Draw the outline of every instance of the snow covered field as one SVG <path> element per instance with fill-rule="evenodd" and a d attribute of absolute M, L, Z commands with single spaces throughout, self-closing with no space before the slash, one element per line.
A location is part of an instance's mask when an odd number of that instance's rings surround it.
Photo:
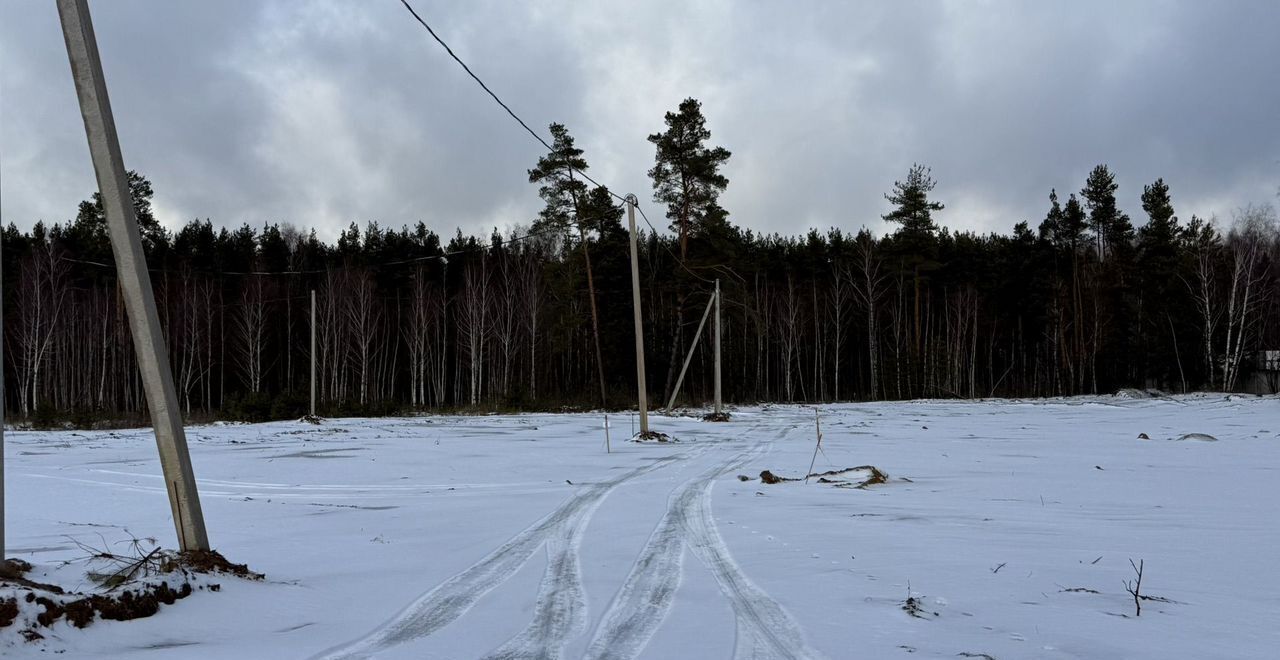
<path fill-rule="evenodd" d="M 194 427 L 188 432 L 211 540 L 227 557 L 268 574 L 262 584 L 221 578 L 221 593 L 200 592 L 145 620 L 97 623 L 81 631 L 59 622 L 39 644 L 24 644 L 10 628 L 0 638 L 5 656 L 240 658 L 524 658 L 801 658 L 1082 658 L 1274 658 L 1280 651 L 1280 407 L 1278 399 L 1198 395 L 1169 399 L 1084 398 L 1044 401 L 922 402 L 821 406 L 824 447 L 814 471 L 872 464 L 889 473 L 891 482 L 861 490 L 811 483 L 761 484 L 763 470 L 802 477 L 814 447 L 814 409 L 790 405 L 742 409 L 726 425 L 654 416 L 651 424 L 683 441 L 666 445 L 627 443 L 629 416 L 614 415 L 613 454 L 605 454 L 601 414 L 371 419 Z M 151 535 L 172 548 L 174 532 L 150 430 L 6 433 L 9 554 L 37 565 L 33 577 L 83 553 L 69 539 L 95 544 Z M 1134 576 L 1128 560 L 1146 562 L 1141 592 L 1173 601 L 1145 601 L 1139 618 L 1123 583 Z M 921 606 L 918 618 L 902 609 L 909 593 Z M 1210 433 L 1217 442 L 1177 437 Z"/>

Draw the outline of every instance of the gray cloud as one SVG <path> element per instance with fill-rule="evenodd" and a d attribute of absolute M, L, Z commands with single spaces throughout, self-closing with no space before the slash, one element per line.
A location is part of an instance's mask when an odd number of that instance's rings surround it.
<path fill-rule="evenodd" d="M 555 120 L 568 124 L 600 180 L 649 200 L 650 133 L 662 130 L 662 114 L 688 95 L 702 99 L 715 142 L 733 150 L 724 204 L 742 226 L 793 234 L 808 226 L 882 229 L 883 195 L 914 161 L 932 165 L 948 227 L 1006 232 L 1016 221 L 1042 218 L 1049 188 L 1075 192 L 1092 166 L 1105 161 L 1118 173 L 1123 206 L 1138 219 L 1140 186 L 1162 176 L 1170 183 L 1179 213 L 1228 216 L 1237 205 L 1273 199 L 1280 181 L 1280 90 L 1271 69 L 1280 57 L 1280 5 L 1264 0 L 1108 3 L 946 2 L 851 3 L 677 2 L 424 3 L 417 7 L 485 80 L 537 129 Z M 222 2 L 119 0 L 93 3 L 94 17 L 127 164 L 153 179 L 159 216 L 172 226 L 198 216 L 225 225 L 288 220 L 331 237 L 348 223 L 375 220 L 393 226 L 423 221 L 442 234 L 529 222 L 540 204 L 524 173 L 542 151 L 457 68 L 397 2 Z M 4 222 L 65 221 L 95 187 L 53 4 L 10 1 L 0 5 L 0 185 Z"/>

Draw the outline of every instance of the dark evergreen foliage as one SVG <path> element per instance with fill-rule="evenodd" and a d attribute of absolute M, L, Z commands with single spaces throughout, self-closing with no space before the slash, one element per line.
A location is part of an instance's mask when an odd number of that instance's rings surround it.
<path fill-rule="evenodd" d="M 1174 391 L 1245 386 L 1259 349 L 1277 348 L 1275 211 L 1251 208 L 1248 227 L 1225 236 L 1201 218 L 1179 223 L 1169 188 L 1161 179 L 1145 186 L 1139 198 L 1147 219 L 1136 232 L 1119 206 L 1114 175 L 1103 165 L 1093 170 L 1078 197 L 1049 194 L 1049 210 L 1037 228 L 1019 221 L 1008 235 L 949 231 L 928 168 L 916 164 L 887 196 L 897 230 L 883 237 L 839 228 L 797 236 L 765 235 L 735 226 L 716 198 L 728 182 L 719 172 L 729 152 L 704 145 L 709 136 L 697 101 L 688 100 L 667 116 L 668 132 L 656 135 L 655 192 L 667 205 L 676 236 L 643 233 L 640 242 L 642 299 L 652 394 L 671 387 L 671 364 L 683 359 L 712 287 L 701 279 L 719 278 L 724 295 L 724 390 L 729 401 L 813 401 L 920 397 L 1051 396 L 1153 386 Z M 130 178 L 182 406 L 192 416 L 262 419 L 305 413 L 309 381 L 309 291 L 318 293 L 318 378 L 322 414 L 374 414 L 409 409 L 542 409 L 598 406 L 599 392 L 583 247 L 588 247 L 599 304 L 599 337 L 605 389 L 614 407 L 635 399 L 628 241 L 621 210 L 605 188 L 589 188 L 568 171 L 587 167 L 567 130 L 553 124 L 554 149 L 528 173 L 547 205 L 532 226 L 552 231 L 441 238 L 423 226 L 351 225 L 331 243 L 283 223 L 218 229 L 208 220 L 193 220 L 170 234 L 151 214 L 151 184 L 134 172 Z M 144 405 L 100 209 L 94 197 L 68 223 L 3 229 L 7 404 L 15 416 L 43 422 L 138 415 Z M 692 361 L 682 400 L 704 402 L 711 391 L 711 355 L 703 349 Z M 1238 304 L 1250 294 L 1252 307 L 1240 318 Z"/>

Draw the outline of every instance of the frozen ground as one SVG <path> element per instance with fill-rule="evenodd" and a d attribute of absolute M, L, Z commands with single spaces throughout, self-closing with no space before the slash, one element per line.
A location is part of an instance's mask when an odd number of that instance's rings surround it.
<path fill-rule="evenodd" d="M 891 482 L 865 490 L 738 480 L 738 474 L 803 475 L 814 449 L 813 408 L 786 406 L 743 409 L 727 425 L 654 417 L 653 426 L 683 440 L 670 446 L 620 443 L 630 430 L 629 416 L 614 416 L 614 454 L 604 453 L 601 415 L 542 415 L 381 419 L 195 427 L 189 436 L 211 539 L 224 554 L 268 575 L 264 584 L 225 579 L 221 593 L 198 593 L 148 619 L 73 629 L 60 622 L 41 644 L 24 644 L 9 630 L 0 639 L 5 656 L 241 658 L 551 658 L 946 658 L 990 656 L 996 658 L 1274 658 L 1280 648 L 1280 515 L 1280 401 L 1274 398 L 1197 396 L 1168 399 L 1093 398 L 1044 401 L 925 402 L 821 406 L 824 439 L 816 470 L 873 463 L 891 476 Z M 146 429 L 121 432 L 11 432 L 6 435 L 10 554 L 47 570 L 82 553 L 71 543 L 153 536 L 172 546 L 173 530 L 152 437 Z M 1175 602 L 1147 601 L 1139 619 L 1122 582 L 1133 577 L 1129 559 L 1145 561 L 1143 592 Z M 901 609 L 909 590 L 924 611 L 919 619 Z M 1217 441 L 1176 439 L 1188 433 L 1211 434 Z"/>

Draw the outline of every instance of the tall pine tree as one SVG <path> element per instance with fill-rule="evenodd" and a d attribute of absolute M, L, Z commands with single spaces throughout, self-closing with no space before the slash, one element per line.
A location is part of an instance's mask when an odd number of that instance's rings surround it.
<path fill-rule="evenodd" d="M 602 406 L 608 406 L 600 337 L 600 325 L 594 277 L 588 245 L 587 226 L 602 219 L 584 216 L 583 205 L 588 186 L 575 175 L 588 167 L 581 150 L 574 145 L 574 139 L 563 124 L 553 123 L 548 127 L 553 137 L 552 151 L 539 159 L 535 167 L 528 171 L 529 182 L 540 184 L 539 194 L 545 203 L 535 227 L 548 225 L 567 230 L 571 226 L 577 227 L 587 278 L 598 380 Z"/>
<path fill-rule="evenodd" d="M 666 215 L 671 221 L 671 228 L 678 234 L 680 271 L 688 270 L 690 234 L 697 234 L 705 222 L 720 222 L 725 214 L 716 201 L 730 181 L 719 171 L 731 154 L 723 147 L 706 145 L 711 136 L 699 101 L 687 97 L 675 112 L 667 112 L 664 117 L 667 128 L 664 132 L 650 135 L 648 139 L 655 147 L 655 165 L 647 172 L 653 183 L 655 201 L 668 206 Z M 677 273 L 681 285 L 677 290 L 675 322 L 671 338 L 663 400 L 669 399 L 675 379 L 676 367 L 683 349 L 683 328 L 688 294 L 683 274 Z"/>
<path fill-rule="evenodd" d="M 687 258 L 689 236 L 708 215 L 714 211 L 720 193 L 724 191 L 730 181 L 719 170 L 732 154 L 723 147 L 710 147 L 706 145 L 711 135 L 701 110 L 701 102 L 688 97 L 680 105 L 678 111 L 665 113 L 666 132 L 651 134 L 647 139 L 656 146 L 655 165 L 647 172 L 653 182 L 655 201 L 667 205 L 667 215 L 680 239 L 681 259 Z"/>

